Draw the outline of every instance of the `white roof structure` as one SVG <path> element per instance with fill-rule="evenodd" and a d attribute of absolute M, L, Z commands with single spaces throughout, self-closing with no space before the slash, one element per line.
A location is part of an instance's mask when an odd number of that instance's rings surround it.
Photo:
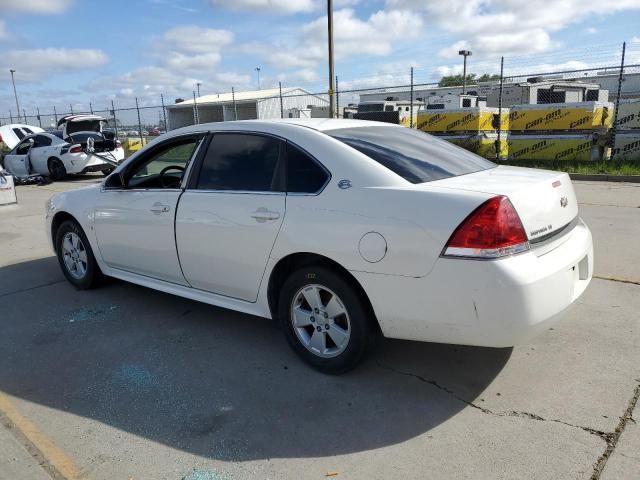
<path fill-rule="evenodd" d="M 231 102 L 235 99 L 235 102 L 257 100 L 279 97 L 280 93 L 280 89 L 261 89 L 263 90 L 245 91 L 237 92 L 233 93 L 229 92 L 217 94 L 204 95 L 196 98 L 197 105 L 206 104 L 226 103 Z M 297 88 L 283 88 L 282 91 L 283 96 L 289 94 L 297 93 L 311 95 L 311 93 L 303 89 Z M 194 103 L 193 98 L 173 105 L 168 105 L 167 107 L 193 106 Z"/>

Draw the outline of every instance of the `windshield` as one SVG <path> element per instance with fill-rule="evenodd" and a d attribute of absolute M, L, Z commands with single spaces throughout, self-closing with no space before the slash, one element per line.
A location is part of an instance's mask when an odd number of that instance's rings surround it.
<path fill-rule="evenodd" d="M 365 127 L 348 128 L 325 131 L 325 133 L 357 150 L 371 158 L 411 183 L 417 184 L 471 173 L 495 167 L 494 163 L 448 142 L 414 129 L 383 126 L 369 126 Z"/>

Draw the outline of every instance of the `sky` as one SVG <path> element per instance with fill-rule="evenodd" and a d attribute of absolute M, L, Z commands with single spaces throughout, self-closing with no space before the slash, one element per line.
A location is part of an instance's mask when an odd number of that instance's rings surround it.
<path fill-rule="evenodd" d="M 159 105 L 161 93 L 169 104 L 177 98 L 190 98 L 200 81 L 201 94 L 258 89 L 258 66 L 261 88 L 300 86 L 316 92 L 326 91 L 328 83 L 326 17 L 326 0 L 0 0 L 0 118 L 16 110 L 9 69 L 14 69 L 20 104 L 30 116 L 36 109 L 68 111 L 71 104 L 76 111 L 107 107 L 113 101 L 117 108 L 134 106 L 137 96 L 141 105 Z M 409 67 L 414 66 L 416 82 L 437 82 L 441 75 L 461 73 L 460 48 L 470 49 L 469 70 L 478 74 L 499 72 L 499 58 L 504 55 L 506 72 L 529 73 L 618 64 L 622 41 L 628 41 L 628 61 L 640 63 L 640 0 L 534 0 L 334 0 L 334 17 L 336 70 L 341 88 L 391 85 L 408 81 Z"/>

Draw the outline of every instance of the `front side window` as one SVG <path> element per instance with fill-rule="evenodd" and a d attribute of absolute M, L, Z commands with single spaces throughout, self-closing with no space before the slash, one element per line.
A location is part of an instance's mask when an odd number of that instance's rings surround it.
<path fill-rule="evenodd" d="M 327 131 L 325 133 L 366 155 L 406 180 L 414 184 L 432 181 L 471 173 L 495 167 L 494 163 L 448 142 L 414 129 L 386 126 L 346 128 Z"/>
<path fill-rule="evenodd" d="M 164 148 L 155 149 L 149 154 L 148 158 L 143 159 L 141 163 L 136 165 L 128 177 L 127 188 L 179 188 L 187 166 L 193 154 L 200 139 L 195 137 L 190 137 L 181 140 L 173 141 Z"/>
<path fill-rule="evenodd" d="M 197 188 L 204 190 L 245 191 L 267 192 L 272 191 L 281 191 L 279 169 L 281 140 L 270 137 L 252 134 L 228 133 L 215 133 L 203 162 L 198 181 Z"/>
<path fill-rule="evenodd" d="M 306 153 L 296 146 L 291 144 L 287 144 L 287 192 L 292 193 L 307 193 L 311 194 L 319 192 L 326 183 L 328 179 L 328 173 L 313 159 Z"/>
<path fill-rule="evenodd" d="M 24 140 L 16 147 L 16 152 L 14 152 L 18 155 L 24 155 L 28 153 L 30 149 L 34 144 L 34 139 L 32 138 L 28 138 Z"/>

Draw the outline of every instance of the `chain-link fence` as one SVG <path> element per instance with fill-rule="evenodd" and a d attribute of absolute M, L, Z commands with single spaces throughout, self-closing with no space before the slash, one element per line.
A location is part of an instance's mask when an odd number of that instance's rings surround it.
<path fill-rule="evenodd" d="M 533 160 L 552 161 L 640 160 L 640 42 L 629 45 L 605 45 L 600 52 L 575 51 L 510 60 L 506 58 L 472 63 L 466 78 L 454 71 L 444 72 L 440 82 L 430 82 L 432 70 L 408 68 L 405 72 L 385 72 L 374 75 L 363 75 L 347 82 L 336 76 L 333 95 L 314 87 L 290 87 L 279 84 L 274 88 L 255 91 L 236 91 L 181 99 L 166 103 L 163 95 L 156 101 L 134 99 L 126 105 L 114 103 L 97 109 L 91 104 L 85 109 L 36 107 L 35 111 L 0 117 L 0 124 L 21 122 L 54 130 L 60 119 L 69 114 L 96 114 L 107 118 L 109 127 L 122 139 L 128 154 L 138 149 L 151 137 L 186 125 L 231 120 L 281 118 L 326 118 L 330 117 L 372 120 L 399 124 L 435 135 L 488 158 L 514 163 Z"/>

